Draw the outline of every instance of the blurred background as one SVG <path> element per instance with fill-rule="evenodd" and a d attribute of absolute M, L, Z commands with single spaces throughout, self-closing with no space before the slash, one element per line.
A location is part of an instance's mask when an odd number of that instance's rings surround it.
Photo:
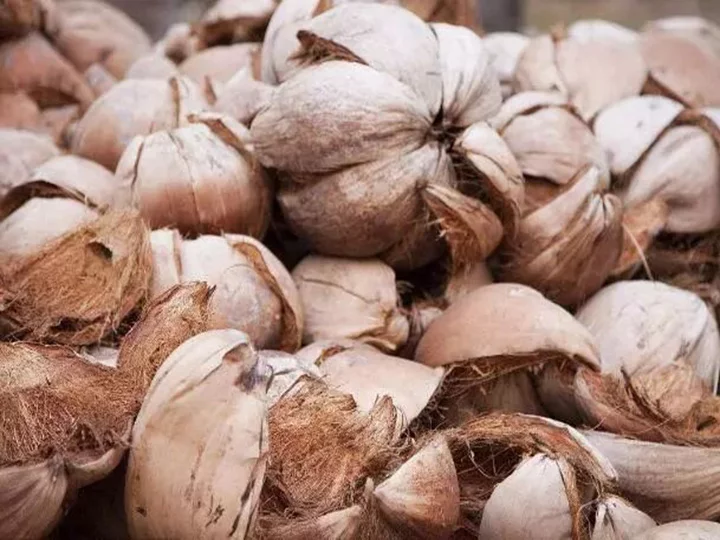
<path fill-rule="evenodd" d="M 586 18 L 601 18 L 614 21 L 632 27 L 638 27 L 650 19 L 675 15 L 699 15 L 720 23 L 720 0 L 478 0 L 481 23 L 486 32 L 505 30 L 520 30 L 530 34 L 547 30 L 556 23 Z M 171 22 L 195 20 L 214 1 L 210 0 L 109 0 L 142 24 L 152 36 L 158 38 Z"/>

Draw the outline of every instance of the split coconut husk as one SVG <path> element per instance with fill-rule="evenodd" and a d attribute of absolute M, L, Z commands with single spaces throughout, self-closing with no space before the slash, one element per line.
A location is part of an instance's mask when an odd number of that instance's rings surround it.
<path fill-rule="evenodd" d="M 384 354 L 371 346 L 351 340 L 326 340 L 314 343 L 297 352 L 297 358 L 317 366 L 325 383 L 335 390 L 352 395 L 360 411 L 370 413 L 377 402 L 385 396 L 390 397 L 394 405 L 402 415 L 401 421 L 404 427 L 410 425 L 422 412 L 432 400 L 441 384 L 445 372 L 442 367 L 432 368 L 407 360 Z"/>
<path fill-rule="evenodd" d="M 516 67 L 522 54 L 531 40 L 527 36 L 514 32 L 495 32 L 483 36 L 483 43 L 490 55 L 492 65 L 499 78 L 504 99 L 509 98 L 515 91 L 513 86 Z"/>
<path fill-rule="evenodd" d="M 592 501 L 614 481 L 615 472 L 610 464 L 579 432 L 564 424 L 543 417 L 515 414 L 492 413 L 474 419 L 460 427 L 446 432 L 459 478 L 462 511 L 461 526 L 466 535 L 476 538 L 586 538 L 588 523 L 584 512 L 592 512 Z M 536 528 L 539 522 L 543 523 L 542 529 Z"/>
<path fill-rule="evenodd" d="M 0 370 L 3 382 L 0 388 L 3 416 L 3 434 L 0 452 L 0 536 L 7 538 L 44 538 L 60 519 L 80 488 L 97 481 L 109 474 L 121 460 L 128 443 L 136 396 L 122 384 L 114 370 L 89 363 L 69 349 L 19 343 L 1 343 L 0 348 Z"/>
<path fill-rule="evenodd" d="M 589 121 L 602 109 L 622 99 L 640 94 L 649 75 L 641 49 L 636 40 L 619 39 L 597 31 L 590 39 L 588 30 L 580 30 L 584 34 L 581 39 L 560 33 L 536 37 L 525 47 L 515 69 L 515 85 L 518 91 L 558 91 L 565 95 L 585 121 Z"/>
<path fill-rule="evenodd" d="M 457 475 L 447 442 L 443 436 L 439 435 L 432 439 L 376 487 L 372 479 L 367 481 L 361 497 L 352 506 L 314 518 L 300 517 L 295 519 L 268 514 L 261 516 L 258 537 L 288 540 L 319 538 L 355 540 L 382 538 L 389 540 L 408 538 L 448 539 L 454 532 L 459 515 L 460 502 Z"/>
<path fill-rule="evenodd" d="M 230 116 L 244 125 L 250 125 L 252 121 L 259 112 L 270 104 L 274 88 L 257 80 L 249 69 L 245 68 L 238 71 L 223 85 L 218 88 L 213 88 L 213 93 L 216 98 L 212 108 L 216 111 Z"/>
<path fill-rule="evenodd" d="M 586 431 L 585 435 L 592 445 L 610 461 L 617 472 L 618 485 L 623 495 L 640 509 L 661 523 L 682 519 L 716 519 L 720 513 L 720 496 L 716 489 L 720 467 L 720 450 L 716 447 L 701 447 L 647 442 L 598 431 Z"/>
<path fill-rule="evenodd" d="M 576 370 L 582 365 L 597 371 L 600 366 L 599 354 L 591 334 L 568 313 L 531 288 L 514 284 L 493 284 L 480 288 L 454 303 L 432 323 L 418 345 L 415 360 L 432 367 L 443 366 L 448 372 L 439 394 L 437 409 L 444 421 L 454 423 L 476 416 L 479 411 L 500 410 L 519 412 L 544 413 L 544 407 L 557 416 L 573 414 L 572 379 Z M 544 369 L 554 365 L 568 383 L 534 385 L 533 376 L 544 377 Z"/>
<path fill-rule="evenodd" d="M 174 77 L 168 80 L 144 79 L 132 79 L 120 82 L 95 101 L 77 125 L 72 138 L 72 152 L 77 155 L 91 159 L 114 171 L 123 152 L 135 136 L 148 134 L 159 130 L 176 128 L 184 124 L 187 115 L 205 110 L 208 106 L 199 88 L 190 80 L 180 77 Z"/>
<path fill-rule="evenodd" d="M 243 539 L 252 528 L 265 475 L 268 449 L 265 391 L 267 380 L 257 354 L 246 335 L 236 329 L 208 331 L 187 340 L 171 354 L 156 373 L 133 429 L 125 492 L 125 506 L 131 536 L 137 538 L 195 538 L 207 536 Z"/>
<path fill-rule="evenodd" d="M 8 92 L 6 93 L 0 93 L 0 128 L 9 128 L 21 130 L 38 131 L 42 131 L 42 116 L 40 110 L 34 100 L 29 97 L 25 92 Z"/>
<path fill-rule="evenodd" d="M 239 235 L 201 236 L 193 240 L 183 240 L 177 231 L 164 229 L 151 233 L 153 265 L 152 295 L 156 296 L 175 284 L 193 281 L 205 281 L 216 289 L 211 301 L 211 310 L 224 317 L 228 326 L 246 332 L 257 347 L 267 349 L 278 349 L 292 352 L 300 348 L 303 325 L 303 317 L 299 295 L 290 275 L 273 254 L 254 238 Z"/>
<path fill-rule="evenodd" d="M 139 215 L 133 212 L 113 211 L 49 243 L 30 255 L 5 260 L 1 268 L 0 281 L 3 301 L 0 310 L 0 326 L 4 338 L 46 341 L 71 345 L 93 344 L 117 330 L 124 319 L 135 310 L 148 294 L 152 267 L 148 232 Z"/>
<path fill-rule="evenodd" d="M 401 307 L 394 270 L 378 259 L 355 260 L 311 255 L 301 261 L 291 273 L 299 292 L 305 318 L 302 342 L 309 344 L 320 340 L 337 339 L 351 339 L 367 343 L 389 352 L 396 351 L 406 343 L 409 333 L 409 322 Z"/>
<path fill-rule="evenodd" d="M 699 540 L 712 540 L 720 534 L 720 524 L 711 521 L 691 520 L 683 520 L 663 525 L 647 530 L 638 536 L 632 537 L 636 540 L 672 540 L 684 537 Z"/>
<path fill-rule="evenodd" d="M 200 51 L 183 61 L 179 66 L 180 72 L 200 85 L 204 84 L 207 78 L 220 83 L 225 83 L 229 80 L 240 70 L 244 68 L 252 68 L 259 75 L 259 65 L 260 43 L 241 43 L 236 45 L 218 46 Z M 257 63 L 257 68 L 252 67 Z"/>
<path fill-rule="evenodd" d="M 71 104 L 78 104 L 83 108 L 89 107 L 95 95 L 80 74 L 47 40 L 42 34 L 34 32 L 22 38 L 0 44 L 0 61 L 4 67 L 0 74 L 0 92 L 13 92 L 22 91 L 26 93 L 41 107 L 57 106 Z"/>
<path fill-rule="evenodd" d="M 118 204 L 128 203 L 129 196 L 151 228 L 175 227 L 184 234 L 240 233 L 262 238 L 269 224 L 272 193 L 269 179 L 255 157 L 248 130 L 230 117 L 213 113 L 189 116 L 186 126 L 165 131 L 160 130 L 145 136 L 138 136 L 130 143 L 117 166 L 116 175 L 123 188 L 119 191 Z"/>
<path fill-rule="evenodd" d="M 117 184 L 113 175 L 97 163 L 74 156 L 66 155 L 49 159 L 33 171 L 30 180 L 10 189 L 0 202 L 0 256 L 28 256 L 38 251 L 47 243 L 75 230 L 79 227 L 97 219 L 110 206 Z"/>
<path fill-rule="evenodd" d="M 57 48 L 79 71 L 83 72 L 93 64 L 100 63 L 115 79 L 121 79 L 129 67 L 136 59 L 150 51 L 151 41 L 141 26 L 116 7 L 108 3 L 95 0 L 67 0 L 58 3 L 57 9 L 58 13 L 56 25 L 49 29 L 48 36 Z"/>
<path fill-rule="evenodd" d="M 12 187 L 28 181 L 35 168 L 51 158 L 60 155 L 60 151 L 49 137 L 25 130 L 0 128 L 0 198 L 4 196 Z"/>
<path fill-rule="evenodd" d="M 195 24 L 193 30 L 201 42 L 210 47 L 216 45 L 229 42 L 250 41 L 256 41 L 262 39 L 264 31 L 277 5 L 275 0 L 218 0 L 205 13 L 199 22 Z"/>
<path fill-rule="evenodd" d="M 613 495 L 605 495 L 596 502 L 596 509 L 593 529 L 590 540 L 634 540 L 638 535 L 656 527 L 656 522 L 649 516 L 642 512 L 620 497 Z"/>
<path fill-rule="evenodd" d="M 643 281 L 625 281 L 607 286 L 590 299 L 577 313 L 577 318 L 592 334 L 599 348 L 601 361 L 600 366 L 602 372 L 619 375 L 624 372 L 631 376 L 680 362 L 685 362 L 692 367 L 699 378 L 714 392 L 717 387 L 720 368 L 720 341 L 717 324 L 713 315 L 701 299 L 695 294 L 657 282 Z"/>
<path fill-rule="evenodd" d="M 290 77 L 275 91 L 271 103 L 254 118 L 251 130 L 259 160 L 266 166 L 281 170 L 279 201 L 289 227 L 321 254 L 351 257 L 379 257 L 398 270 L 418 268 L 441 255 L 440 229 L 449 242 L 455 267 L 486 258 L 500 242 L 504 227 L 514 232 L 523 198 L 522 181 L 511 153 L 497 135 L 482 121 L 494 115 L 500 102 L 500 89 L 480 39 L 466 29 L 444 25 L 429 26 L 407 11 L 391 6 L 352 3 L 329 10 L 305 23 L 300 33 L 300 48 L 292 58 L 283 57 L 276 63 L 275 72 Z M 477 59 L 471 64 L 457 59 L 470 57 Z M 397 53 L 388 57 L 388 47 Z M 332 103 L 324 96 L 333 94 Z"/>

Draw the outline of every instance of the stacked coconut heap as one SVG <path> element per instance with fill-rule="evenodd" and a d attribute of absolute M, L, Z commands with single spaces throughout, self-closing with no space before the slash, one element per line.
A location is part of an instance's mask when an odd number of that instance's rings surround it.
<path fill-rule="evenodd" d="M 720 370 L 720 340 L 715 315 L 720 297 L 720 29 L 699 19 L 653 21 L 640 34 L 603 21 L 583 21 L 533 39 L 511 33 L 480 37 L 470 29 L 470 3 L 446 1 L 221 0 L 195 24 L 175 26 L 154 46 L 138 26 L 110 5 L 82 0 L 2 0 L 0 15 L 0 538 L 496 539 L 607 539 L 720 538 L 720 399 L 715 396 Z"/>

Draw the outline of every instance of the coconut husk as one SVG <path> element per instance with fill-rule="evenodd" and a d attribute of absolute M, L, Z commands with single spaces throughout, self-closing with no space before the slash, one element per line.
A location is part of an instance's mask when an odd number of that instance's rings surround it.
<path fill-rule="evenodd" d="M 74 128 L 81 115 L 81 111 L 79 105 L 66 105 L 66 106 L 47 108 L 42 111 L 42 117 L 46 132 L 50 135 L 57 144 L 64 149 L 69 149 L 71 142 Z"/>
<path fill-rule="evenodd" d="M 93 64 L 100 63 L 114 78 L 121 79 L 129 67 L 136 59 L 150 51 L 151 41 L 141 26 L 116 7 L 108 3 L 84 0 L 71 0 L 58 3 L 58 22 L 49 32 L 48 36 L 61 53 L 82 73 Z"/>
<path fill-rule="evenodd" d="M 217 111 L 228 115 L 245 125 L 250 125 L 257 114 L 263 109 L 269 105 L 274 89 L 270 86 L 256 79 L 249 69 L 240 69 L 219 89 L 215 92 L 216 98 L 213 108 Z"/>
<path fill-rule="evenodd" d="M 598 19 L 584 19 L 575 21 L 567 27 L 566 33 L 568 38 L 581 42 L 602 40 L 611 41 L 617 41 L 625 43 L 632 43 L 636 42 L 639 36 L 637 32 L 615 22 Z"/>
<path fill-rule="evenodd" d="M 21 36 L 41 26 L 43 14 L 41 8 L 41 3 L 35 0 L 8 0 L 0 4 L 0 37 L 4 38 Z"/>
<path fill-rule="evenodd" d="M 460 487 L 462 516 L 461 521 L 462 528 L 469 533 L 477 535 L 483 510 L 497 485 L 510 476 L 525 456 L 540 455 L 564 463 L 563 468 L 573 477 L 577 487 L 568 486 L 568 497 L 571 531 L 580 533 L 584 528 L 582 509 L 583 499 L 580 495 L 584 489 L 590 488 L 595 492 L 601 492 L 614 480 L 615 472 L 609 462 L 591 446 L 581 434 L 569 426 L 546 418 L 516 414 L 491 413 L 475 419 L 458 428 L 445 431 L 458 473 Z"/>
<path fill-rule="evenodd" d="M 27 181 L 36 167 L 51 158 L 59 155 L 60 151 L 49 137 L 23 130 L 0 128 L 0 197 L 4 196 L 12 187 Z"/>
<path fill-rule="evenodd" d="M 40 33 L 32 33 L 23 38 L 3 43 L 0 47 L 0 59 L 5 67 L 0 75 L 0 91 L 5 92 L 24 91 L 42 107 L 78 104 L 84 108 L 90 105 L 95 97 L 92 90 L 72 65 L 60 55 Z"/>
<path fill-rule="evenodd" d="M 613 540 L 631 538 L 636 538 L 637 535 L 655 527 L 656 523 L 651 517 L 636 508 L 620 497 L 613 495 L 606 495 L 597 502 L 593 529 L 590 540 Z"/>
<path fill-rule="evenodd" d="M 674 16 L 655 20 L 647 23 L 643 28 L 643 32 L 650 32 L 655 31 L 672 33 L 685 37 L 706 48 L 720 58 L 720 27 L 711 21 L 701 17 L 693 16 Z"/>
<path fill-rule="evenodd" d="M 507 99 L 514 93 L 513 82 L 514 76 L 518 62 L 525 49 L 530 41 L 530 38 L 521 34 L 513 32 L 495 32 L 483 36 L 483 43 L 490 55 L 491 64 L 500 81 L 503 99 Z"/>
<path fill-rule="evenodd" d="M 217 0 L 194 26 L 193 31 L 206 46 L 210 46 L 235 41 L 255 41 L 261 39 L 264 31 L 278 3 L 274 0 Z"/>
<path fill-rule="evenodd" d="M 114 211 L 46 245 L 34 254 L 9 260 L 2 266 L 2 307 L 0 311 L 0 325 L 6 338 L 40 340 L 76 345 L 92 344 L 115 331 L 123 320 L 147 297 L 151 272 L 151 259 L 148 232 L 137 213 Z"/>
<path fill-rule="evenodd" d="M 141 57 L 131 64 L 127 70 L 124 77 L 126 79 L 142 79 L 149 78 L 166 79 L 178 75 L 178 68 L 170 59 L 155 53 L 151 53 Z"/>
<path fill-rule="evenodd" d="M 190 78 L 201 86 L 207 78 L 220 83 L 226 83 L 240 70 L 246 68 L 252 68 L 255 57 L 259 55 L 260 45 L 256 43 L 241 43 L 227 46 L 218 46 L 202 50 L 183 61 L 178 68 L 182 73 Z"/>
<path fill-rule="evenodd" d="M 118 81 L 101 63 L 93 63 L 83 73 L 84 78 L 93 91 L 96 97 L 98 97 L 110 90 Z"/>
<path fill-rule="evenodd" d="M 0 128 L 9 128 L 32 131 L 41 131 L 43 126 L 41 112 L 34 100 L 29 97 L 25 92 L 8 92 L 6 93 L 0 93 Z"/>
<path fill-rule="evenodd" d="M 632 538 L 635 540 L 673 540 L 684 536 L 690 538 L 696 538 L 699 540 L 711 540 L 720 533 L 720 524 L 715 522 L 698 520 L 682 520 L 676 522 L 664 524 L 647 530 Z"/>

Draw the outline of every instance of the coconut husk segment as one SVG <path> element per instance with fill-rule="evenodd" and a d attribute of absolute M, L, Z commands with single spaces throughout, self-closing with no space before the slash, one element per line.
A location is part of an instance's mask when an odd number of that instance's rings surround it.
<path fill-rule="evenodd" d="M 546 418 L 516 414 L 490 413 L 471 421 L 460 427 L 444 432 L 452 452 L 460 483 L 462 519 L 461 523 L 464 530 L 477 536 L 483 509 L 496 485 L 509 476 L 524 456 L 542 453 L 553 459 L 562 460 L 569 464 L 575 475 L 576 489 L 568 490 L 568 498 L 573 516 L 573 530 L 579 533 L 572 538 L 580 538 L 583 530 L 581 504 L 578 494 L 584 487 L 591 487 L 600 494 L 614 479 L 615 473 L 609 462 L 596 452 L 578 432 L 566 425 Z"/>
<path fill-rule="evenodd" d="M 388 397 L 382 397 L 368 414 L 360 412 L 351 396 L 332 390 L 320 381 L 308 380 L 295 391 L 281 400 L 269 410 L 270 462 L 263 491 L 263 513 L 316 519 L 325 514 L 352 506 L 361 496 L 367 479 L 382 476 L 402 448 L 397 411 Z"/>
<path fill-rule="evenodd" d="M 0 272 L 0 333 L 7 339 L 23 339 L 54 342 L 77 346 L 96 343 L 119 327 L 120 323 L 143 301 L 148 293 L 152 267 L 148 232 L 138 213 L 133 211 L 112 211 L 98 219 L 47 244 L 35 254 L 4 260 Z"/>

